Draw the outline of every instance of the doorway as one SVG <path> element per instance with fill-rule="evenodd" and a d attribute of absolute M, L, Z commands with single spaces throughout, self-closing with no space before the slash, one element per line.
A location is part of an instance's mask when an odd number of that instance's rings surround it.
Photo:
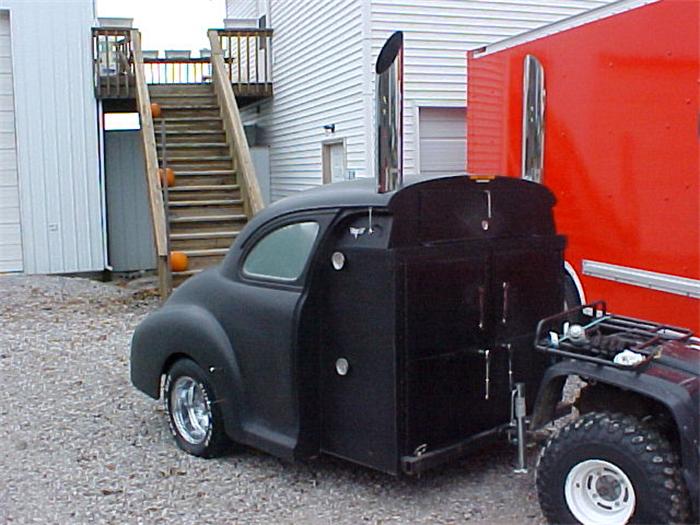
<path fill-rule="evenodd" d="M 338 182 L 346 180 L 346 149 L 344 139 L 328 141 L 322 143 L 322 158 L 323 184 Z"/>

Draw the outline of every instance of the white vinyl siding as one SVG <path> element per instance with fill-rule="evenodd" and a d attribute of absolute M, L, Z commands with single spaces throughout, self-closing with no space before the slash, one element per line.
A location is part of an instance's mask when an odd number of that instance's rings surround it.
<path fill-rule="evenodd" d="M 22 271 L 22 253 L 19 200 L 15 135 L 14 103 L 13 90 L 9 16 L 7 12 L 0 11 L 0 272 Z"/>
<path fill-rule="evenodd" d="M 259 17 L 263 5 L 269 7 L 269 24 L 273 29 L 273 72 L 274 98 L 242 113 L 246 123 L 257 123 L 263 130 L 263 143 L 270 145 L 272 200 L 322 183 L 321 142 L 336 139 L 346 139 L 347 168 L 359 176 L 374 176 L 374 138 L 373 119 L 375 102 L 373 65 L 384 41 L 395 30 L 405 31 L 404 167 L 407 177 L 418 172 L 420 139 L 417 132 L 417 120 L 421 108 L 466 108 L 466 54 L 469 50 L 608 3 L 608 0 L 335 0 L 227 0 L 228 17 Z M 328 135 L 322 128 L 327 124 L 335 124 L 336 132 Z"/>
<path fill-rule="evenodd" d="M 358 177 L 366 170 L 366 144 L 363 100 L 362 95 L 362 0 L 270 0 L 269 24 L 274 30 L 272 48 L 274 97 L 262 104 L 259 113 L 254 109 L 242 112 L 245 123 L 255 123 L 261 127 L 264 143 L 270 146 L 271 199 L 275 200 L 294 192 L 322 184 L 322 145 L 324 141 L 345 139 L 347 169 L 356 171 Z M 237 9 L 238 1 L 229 2 L 228 16 L 237 17 L 248 11 Z M 335 133 L 327 133 L 322 126 L 335 123 Z"/>
<path fill-rule="evenodd" d="M 24 271 L 28 273 L 60 273 L 103 270 L 104 266 L 103 237 L 101 214 L 101 194 L 98 158 L 96 103 L 93 90 L 91 28 L 94 21 L 93 0 L 0 0 L 0 10 L 9 11 L 13 68 L 17 164 L 19 181 Z"/>

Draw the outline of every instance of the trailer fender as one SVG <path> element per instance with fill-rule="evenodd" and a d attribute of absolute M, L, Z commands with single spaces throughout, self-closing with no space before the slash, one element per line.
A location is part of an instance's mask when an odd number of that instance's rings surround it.
<path fill-rule="evenodd" d="M 139 325 L 133 336 L 131 350 L 131 382 L 140 390 L 156 400 L 160 397 L 161 379 L 173 362 L 182 357 L 190 358 L 200 366 L 207 376 L 214 391 L 214 402 L 220 404 L 226 432 L 233 440 L 242 438 L 242 419 L 245 413 L 245 403 L 239 366 L 229 338 L 217 319 L 203 308 L 195 305 L 173 305 L 165 307 L 151 315 Z"/>
<path fill-rule="evenodd" d="M 612 367 L 604 367 L 591 363 L 566 360 L 551 366 L 545 374 L 541 383 L 532 413 L 530 428 L 535 431 L 554 419 L 555 409 L 560 400 L 566 379 L 573 374 L 586 381 L 594 381 L 651 399 L 668 410 L 675 423 L 678 433 L 683 474 L 696 513 L 698 509 L 698 490 L 700 486 L 698 479 L 698 454 L 700 450 L 699 433 L 697 422 L 697 414 L 692 414 L 692 407 L 696 406 L 687 389 L 678 384 L 673 384 L 648 374 L 637 374 L 631 371 Z"/>
<path fill-rule="evenodd" d="M 582 283 L 573 265 L 569 261 L 564 261 L 564 267 L 566 275 L 570 278 L 575 290 L 581 305 L 587 304 L 585 293 Z"/>

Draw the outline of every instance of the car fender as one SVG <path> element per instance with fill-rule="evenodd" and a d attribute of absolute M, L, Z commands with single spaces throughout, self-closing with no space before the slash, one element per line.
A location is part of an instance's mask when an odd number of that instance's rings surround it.
<path fill-rule="evenodd" d="M 564 360 L 550 367 L 542 379 L 532 414 L 530 428 L 534 430 L 540 428 L 554 418 L 555 408 L 560 399 L 566 378 L 572 375 L 576 375 L 587 381 L 593 380 L 647 397 L 666 407 L 674 420 L 679 434 L 684 477 L 693 500 L 693 506 L 697 512 L 698 506 L 698 455 L 700 451 L 700 445 L 698 437 L 698 415 L 693 413 L 692 408 L 696 406 L 687 389 L 680 384 L 675 384 L 650 374 L 639 374 L 629 370 L 612 367 L 604 367 L 593 363 L 569 360 Z"/>
<path fill-rule="evenodd" d="M 165 306 L 145 319 L 137 328 L 132 339 L 131 354 L 131 382 L 140 390 L 155 399 L 159 399 L 161 377 L 177 357 L 187 357 L 195 361 L 206 374 L 214 391 L 214 402 L 220 404 L 227 433 L 234 439 L 242 435 L 242 419 L 246 412 L 240 370 L 233 347 L 224 329 L 213 315 L 200 306 L 178 304 Z"/>

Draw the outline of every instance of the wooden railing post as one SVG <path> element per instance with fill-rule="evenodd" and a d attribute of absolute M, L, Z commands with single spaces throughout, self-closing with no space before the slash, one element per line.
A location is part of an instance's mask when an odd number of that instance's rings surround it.
<path fill-rule="evenodd" d="M 158 169 L 158 160 L 150 98 L 144 72 L 140 33 L 136 30 L 132 30 L 131 36 L 133 48 L 137 105 L 141 122 L 141 135 L 145 161 L 149 203 L 151 214 L 158 268 L 159 284 L 159 291 L 162 299 L 166 299 L 171 290 L 168 284 L 170 280 L 168 257 L 167 221 Z"/>
<path fill-rule="evenodd" d="M 228 143 L 232 156 L 235 160 L 239 184 L 246 205 L 245 212 L 248 217 L 252 217 L 264 207 L 264 203 L 252 160 L 238 106 L 236 102 L 231 82 L 228 75 L 218 31 L 210 29 L 209 36 L 211 49 L 212 81 L 218 99 Z"/>

